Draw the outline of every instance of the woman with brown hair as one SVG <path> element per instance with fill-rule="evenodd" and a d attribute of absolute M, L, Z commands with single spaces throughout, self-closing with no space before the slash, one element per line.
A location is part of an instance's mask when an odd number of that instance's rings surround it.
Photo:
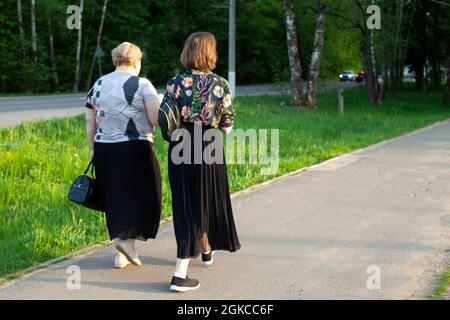
<path fill-rule="evenodd" d="M 176 105 L 179 111 L 182 129 L 190 138 L 183 137 L 182 141 L 174 141 L 174 134 L 169 146 L 168 159 L 169 178 L 172 194 L 172 205 L 174 226 L 177 245 L 177 261 L 170 288 L 173 291 L 183 292 L 197 289 L 200 285 L 198 280 L 187 277 L 187 271 L 190 258 L 195 258 L 201 253 L 203 265 L 212 265 L 214 250 L 225 250 L 233 252 L 240 248 L 234 221 L 230 198 L 225 160 L 223 153 L 223 144 L 220 131 L 227 133 L 233 128 L 234 114 L 229 85 L 226 80 L 212 72 L 216 65 L 217 56 L 215 36 L 207 32 L 197 32 L 188 37 L 181 55 L 181 62 L 187 70 L 168 81 L 167 88 L 162 104 L 169 102 Z M 204 154 L 212 143 L 216 146 L 215 158 L 212 162 L 205 159 Z M 210 134 L 204 134 L 210 129 Z"/>

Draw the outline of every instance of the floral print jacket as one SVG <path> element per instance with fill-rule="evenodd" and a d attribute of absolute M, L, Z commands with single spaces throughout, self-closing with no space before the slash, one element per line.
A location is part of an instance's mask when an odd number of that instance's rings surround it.
<path fill-rule="evenodd" d="M 217 128 L 225 128 L 233 126 L 235 112 L 233 108 L 232 103 L 229 85 L 227 81 L 221 77 L 211 72 L 196 72 L 191 70 L 187 70 L 168 81 L 167 88 L 162 104 L 171 99 L 175 102 L 179 109 L 182 121 L 199 124 L 210 127 Z"/>

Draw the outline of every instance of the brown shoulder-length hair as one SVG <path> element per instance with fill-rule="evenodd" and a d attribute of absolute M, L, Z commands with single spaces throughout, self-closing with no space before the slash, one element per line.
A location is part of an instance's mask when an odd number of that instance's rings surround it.
<path fill-rule="evenodd" d="M 186 39 L 184 47 L 182 52 L 180 58 L 181 63 L 188 69 L 193 69 L 202 71 L 211 70 L 215 69 L 216 65 L 217 57 L 216 44 L 216 40 L 213 34 L 208 32 L 197 32 L 192 34 Z"/>

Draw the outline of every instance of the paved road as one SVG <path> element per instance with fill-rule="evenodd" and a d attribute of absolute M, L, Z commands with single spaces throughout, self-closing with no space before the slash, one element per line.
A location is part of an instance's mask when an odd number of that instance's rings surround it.
<path fill-rule="evenodd" d="M 80 258 L 76 258 L 37 273 L 0 290 L 0 299 L 273 299 L 407 299 L 424 298 L 449 260 L 450 236 L 450 120 L 415 133 L 331 160 L 302 173 L 279 180 L 271 184 L 234 197 L 232 201 L 242 248 L 238 253 L 217 253 L 213 267 L 205 268 L 197 261 L 191 262 L 190 275 L 201 280 L 201 289 L 185 294 L 173 294 L 167 291 L 174 265 L 175 243 L 172 223 L 163 225 L 157 240 L 139 244 L 138 250 L 144 263 L 140 268 L 131 266 L 124 270 L 112 269 L 112 247 L 107 247 Z M 81 267 L 81 290 L 68 290 L 66 269 L 70 264 Z M 380 290 L 367 288 L 368 266 L 375 266 L 374 272 L 380 271 Z"/>
<path fill-rule="evenodd" d="M 0 127 L 12 126 L 25 121 L 40 119 L 48 119 L 57 117 L 61 117 L 80 114 L 84 112 L 83 107 L 86 93 L 80 94 L 70 94 L 58 95 L 36 96 L 14 97 L 6 97 L 0 98 Z M 275 94 L 287 91 L 288 85 L 272 85 L 237 86 L 236 92 L 237 96 L 268 94 Z M 338 82 L 326 82 L 321 84 L 322 90 L 336 88 Z M 348 83 L 344 86 L 351 87 L 356 84 Z"/>

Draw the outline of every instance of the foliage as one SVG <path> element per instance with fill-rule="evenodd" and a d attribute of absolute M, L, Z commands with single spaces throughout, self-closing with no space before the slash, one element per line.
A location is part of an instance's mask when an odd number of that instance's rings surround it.
<path fill-rule="evenodd" d="M 105 56 L 101 59 L 102 73 L 113 71 L 110 50 L 123 41 L 135 42 L 144 50 L 144 57 L 142 74 L 160 86 L 182 69 L 179 58 L 185 38 L 195 31 L 209 31 L 215 34 L 218 41 L 219 59 L 216 72 L 227 77 L 228 43 L 228 0 L 203 0 L 116 0 L 109 1 L 101 43 Z M 36 13 L 38 61 L 34 66 L 31 56 L 30 2 L 22 0 L 24 39 L 20 38 L 16 1 L 0 1 L 0 93 L 37 92 L 66 92 L 71 90 L 74 82 L 77 30 L 69 30 L 66 25 L 68 6 L 80 1 L 60 0 L 36 0 Z M 242 84 L 284 82 L 289 79 L 289 73 L 282 1 L 277 0 L 247 0 L 237 2 L 236 27 L 236 51 L 237 83 Z M 358 45 L 353 30 L 343 30 L 330 18 L 324 51 L 323 78 L 335 79 L 338 73 L 344 69 L 358 65 L 359 59 L 356 49 Z M 83 28 L 81 60 L 81 89 L 87 89 L 86 81 L 94 52 L 103 1 L 85 0 L 83 19 Z M 314 35 L 315 13 L 301 5 L 309 1 L 298 1 L 297 10 L 301 54 L 305 56 L 303 70 L 308 70 Z M 55 46 L 55 58 L 60 84 L 56 89 L 53 79 L 49 43 L 48 19 L 51 19 Z M 97 62 L 94 71 L 94 78 L 100 75 Z"/>

